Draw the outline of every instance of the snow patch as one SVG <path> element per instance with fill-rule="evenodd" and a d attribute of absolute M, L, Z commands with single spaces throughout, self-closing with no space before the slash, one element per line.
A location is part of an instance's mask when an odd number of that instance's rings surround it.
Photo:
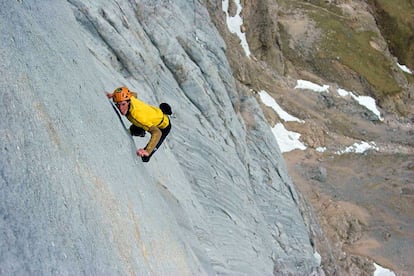
<path fill-rule="evenodd" d="M 297 80 L 297 84 L 294 89 L 306 89 L 321 93 L 322 92 L 329 92 L 328 89 L 329 89 L 329 85 L 325 85 L 321 86 L 312 82 L 305 80 Z"/>
<path fill-rule="evenodd" d="M 259 92 L 259 94 L 260 98 L 263 103 L 264 104 L 274 109 L 281 119 L 285 121 L 294 121 L 302 123 L 304 123 L 304 121 L 299 119 L 298 118 L 291 115 L 282 109 L 277 103 L 274 98 L 269 95 L 266 91 L 263 90 Z"/>
<path fill-rule="evenodd" d="M 376 270 L 374 272 L 374 276 L 395 276 L 396 274 L 392 271 L 388 269 L 384 268 L 379 265 L 375 263 L 374 264 Z"/>
<path fill-rule="evenodd" d="M 362 106 L 363 106 L 373 113 L 373 114 L 377 116 L 380 121 L 383 121 L 384 119 L 381 115 L 381 114 L 377 107 L 375 99 L 369 96 L 358 96 L 354 93 L 340 88 L 336 90 L 340 96 L 345 97 L 350 96 Z"/>
<path fill-rule="evenodd" d="M 336 154 L 341 155 L 339 154 L 352 153 L 364 153 L 365 151 L 373 149 L 378 151 L 379 149 L 376 145 L 376 143 L 372 141 L 373 142 L 368 143 L 364 141 L 360 142 L 362 143 L 355 143 L 352 145 L 341 151 L 337 151 Z"/>
<path fill-rule="evenodd" d="M 328 149 L 325 147 L 317 147 L 316 150 L 317 152 L 321 152 L 322 153 L 326 151 Z"/>
<path fill-rule="evenodd" d="M 398 63 L 397 62 L 398 67 L 403 71 L 409 74 L 413 74 L 413 71 L 406 66 L 407 65 L 402 65 Z"/>
<path fill-rule="evenodd" d="M 295 132 L 289 131 L 285 128 L 283 124 L 279 123 L 272 128 L 272 131 L 276 139 L 280 149 L 282 153 L 288 152 L 296 149 L 305 150 L 306 146 L 299 140 L 301 134 Z"/>
<path fill-rule="evenodd" d="M 247 57 L 249 57 L 251 53 L 246 39 L 246 35 L 241 30 L 241 26 L 243 25 L 243 21 L 240 15 L 242 10 L 242 7 L 240 3 L 240 0 L 233 0 L 237 7 L 236 15 L 233 17 L 230 16 L 228 12 L 229 4 L 229 0 L 222 0 L 222 9 L 224 13 L 225 11 L 226 17 L 226 21 L 228 28 L 230 32 L 237 35 L 241 41 L 241 45 L 243 48 Z"/>
<path fill-rule="evenodd" d="M 350 92 L 347 91 L 341 88 L 339 88 L 338 87 L 337 92 L 341 97 L 346 97 L 350 95 Z"/>

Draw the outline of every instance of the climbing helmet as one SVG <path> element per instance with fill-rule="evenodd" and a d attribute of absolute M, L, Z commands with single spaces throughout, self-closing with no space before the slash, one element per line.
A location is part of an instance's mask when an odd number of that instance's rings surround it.
<path fill-rule="evenodd" d="M 113 98 L 112 98 L 114 102 L 119 102 L 126 101 L 130 100 L 131 96 L 131 93 L 127 87 L 120 87 L 116 89 L 115 89 L 113 93 Z"/>

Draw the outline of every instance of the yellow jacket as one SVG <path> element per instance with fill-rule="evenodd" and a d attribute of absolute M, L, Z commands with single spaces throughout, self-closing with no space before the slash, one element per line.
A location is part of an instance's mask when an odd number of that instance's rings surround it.
<path fill-rule="evenodd" d="M 162 134 L 160 130 L 166 128 L 169 124 L 169 120 L 168 116 L 163 113 L 160 108 L 149 105 L 138 99 L 134 97 L 131 97 L 129 110 L 126 116 L 129 121 L 133 124 L 151 133 L 151 138 L 146 147 L 147 152 L 151 153 L 158 142 Z"/>
<path fill-rule="evenodd" d="M 134 97 L 131 97 L 130 102 L 130 107 L 128 112 L 126 115 L 129 121 L 135 125 L 142 128 L 146 131 L 149 131 L 150 128 L 154 126 L 163 129 L 169 125 L 169 119 L 167 115 L 163 114 L 160 108 L 149 105 L 138 99 Z"/>

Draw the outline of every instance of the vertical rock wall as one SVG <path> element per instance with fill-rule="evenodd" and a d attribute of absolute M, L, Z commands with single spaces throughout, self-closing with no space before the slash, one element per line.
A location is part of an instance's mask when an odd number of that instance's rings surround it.
<path fill-rule="evenodd" d="M 1 23 L 1 99 L 0 144 L 1 148 L 0 189 L 0 274 L 27 273 L 56 274 L 123 274 L 127 273 L 184 274 L 240 274 L 261 275 L 297 273 L 308 274 L 318 269 L 307 231 L 297 205 L 297 195 L 287 174 L 283 159 L 256 100 L 237 88 L 225 55 L 226 46 L 209 18 L 207 11 L 198 1 L 82 1 L 67 1 L 8 2 L 0 4 Z M 145 144 L 145 139 L 131 138 L 117 116 L 104 95 L 104 90 L 111 90 L 120 85 L 125 85 L 138 92 L 139 97 L 154 105 L 167 101 L 173 106 L 172 131 L 166 142 L 148 164 L 142 163 L 135 155 L 135 148 Z"/>

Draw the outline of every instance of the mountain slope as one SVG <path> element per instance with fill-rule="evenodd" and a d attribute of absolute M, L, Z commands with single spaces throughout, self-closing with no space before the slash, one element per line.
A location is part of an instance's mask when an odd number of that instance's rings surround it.
<path fill-rule="evenodd" d="M 295 185 L 314 208 L 323 229 L 322 235 L 315 234 L 314 240 L 318 251 L 322 256 L 322 264 L 327 274 L 370 274 L 374 269 L 373 262 L 377 262 L 401 274 L 412 272 L 414 219 L 412 214 L 413 194 L 413 117 L 414 94 L 413 75 L 402 67 L 412 68 L 411 47 L 413 34 L 412 19 L 414 8 L 411 0 L 390 1 L 316 0 L 272 1 L 230 1 L 226 12 L 231 16 L 242 15 L 242 24 L 240 28 L 244 31 L 251 55 L 247 57 L 238 37 L 229 31 L 225 17 L 219 12 L 220 4 L 210 0 L 210 14 L 231 51 L 226 52 L 239 87 L 247 87 L 252 95 L 258 95 L 265 91 L 274 98 L 281 108 L 301 121 L 287 121 L 274 110 L 263 104 L 263 109 L 270 125 L 275 128 L 281 125 L 296 136 L 307 150 L 297 150 L 284 153 L 289 172 Z M 381 114 L 382 119 L 355 101 L 369 96 L 373 98 Z M 341 154 L 344 150 L 360 143 L 376 144 L 375 148 L 367 151 Z M 310 89 L 297 89 L 299 82 L 304 80 L 326 88 L 321 92 L 316 93 Z M 237 9 L 236 2 L 242 2 L 242 9 Z M 281 127 L 274 134 L 279 138 Z M 340 94 L 344 91 L 349 91 L 345 97 Z"/>

